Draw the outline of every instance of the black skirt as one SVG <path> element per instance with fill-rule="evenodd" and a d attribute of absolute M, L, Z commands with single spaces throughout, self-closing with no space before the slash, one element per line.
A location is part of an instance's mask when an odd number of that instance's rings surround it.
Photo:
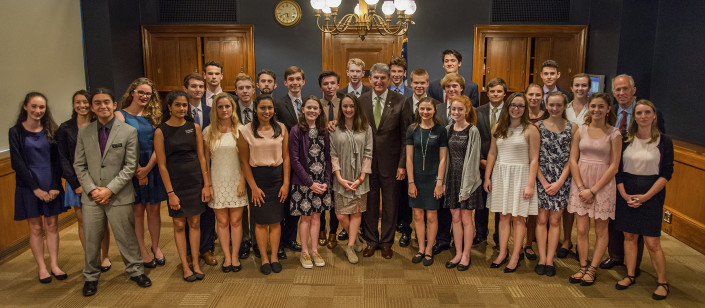
<path fill-rule="evenodd" d="M 264 192 L 264 203 L 256 207 L 252 200 L 252 192 L 248 184 L 247 188 L 250 212 L 252 216 L 252 220 L 257 224 L 270 224 L 279 223 L 283 220 L 285 209 L 283 204 L 278 196 L 279 191 L 283 183 L 283 165 L 273 167 L 267 166 L 251 167 L 252 172 L 256 185 Z"/>
<path fill-rule="evenodd" d="M 615 219 L 615 226 L 618 231 L 653 237 L 657 237 L 661 236 L 661 229 L 663 212 L 663 208 L 665 197 L 665 187 L 657 194 L 637 208 L 629 207 L 626 202 L 618 192 L 617 197 Z M 622 178 L 624 187 L 627 194 L 633 195 L 638 194 L 645 194 L 653 185 L 659 177 L 659 175 L 651 175 L 647 176 L 635 175 L 623 172 Z"/>

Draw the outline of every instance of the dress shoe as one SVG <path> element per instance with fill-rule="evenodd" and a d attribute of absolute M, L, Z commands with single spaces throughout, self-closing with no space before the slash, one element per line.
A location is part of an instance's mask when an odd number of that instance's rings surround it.
<path fill-rule="evenodd" d="M 445 267 L 449 269 L 453 268 L 457 266 L 458 266 L 458 265 L 460 261 L 456 262 L 458 263 L 453 263 L 452 261 L 448 261 L 447 263 L 446 261 Z"/>
<path fill-rule="evenodd" d="M 150 287 L 152 284 L 151 280 L 144 274 L 140 274 L 140 275 L 130 277 L 131 280 L 137 283 L 137 285 L 143 288 Z"/>
<path fill-rule="evenodd" d="M 155 268 L 157 267 L 157 263 L 156 259 L 153 258 L 150 262 L 144 262 L 143 265 L 146 268 Z"/>
<path fill-rule="evenodd" d="M 51 276 L 52 276 L 58 280 L 63 280 L 67 279 L 68 275 L 66 273 L 58 275 L 56 275 L 52 270 L 51 272 Z"/>
<path fill-rule="evenodd" d="M 319 233 L 318 244 L 320 246 L 325 246 L 327 243 L 328 242 L 326 236 L 326 232 L 325 230 L 321 230 Z"/>
<path fill-rule="evenodd" d="M 286 259 L 288 258 L 286 253 L 284 249 L 280 247 L 277 252 L 277 257 L 280 259 Z"/>
<path fill-rule="evenodd" d="M 571 250 L 573 246 L 572 242 L 568 249 L 561 247 L 556 251 L 556 257 L 560 258 L 564 258 L 567 257 Z"/>
<path fill-rule="evenodd" d="M 271 264 L 272 272 L 276 273 L 280 273 L 282 270 L 283 269 L 281 263 L 277 262 L 272 262 Z"/>
<path fill-rule="evenodd" d="M 525 254 L 527 259 L 533 261 L 537 259 L 537 256 L 533 250 L 532 246 L 527 246 L 523 248 L 524 254 Z"/>
<path fill-rule="evenodd" d="M 486 238 L 481 238 L 476 236 L 476 237 L 473 238 L 472 247 L 477 246 L 483 243 L 484 242 L 486 242 Z"/>
<path fill-rule="evenodd" d="M 517 263 L 517 266 L 513 268 L 509 268 L 508 266 L 504 268 L 504 273 L 512 273 L 516 271 L 519 265 Z"/>
<path fill-rule="evenodd" d="M 423 260 L 424 254 L 423 252 L 417 252 L 412 258 L 412 263 L 419 263 Z"/>
<path fill-rule="evenodd" d="M 623 260 L 615 258 L 608 258 L 600 263 L 599 267 L 603 269 L 610 269 L 615 266 L 622 265 L 623 265 Z"/>
<path fill-rule="evenodd" d="M 662 300 L 666 298 L 669 295 L 670 291 L 670 287 L 668 283 L 657 283 L 657 289 L 660 287 L 664 288 L 666 291 L 666 295 L 659 295 L 654 292 L 653 294 L 652 292 L 652 298 L 655 300 Z"/>
<path fill-rule="evenodd" d="M 399 240 L 399 246 L 402 247 L 408 247 L 410 243 L 410 235 L 403 232 Z"/>
<path fill-rule="evenodd" d="M 260 266 L 260 272 L 265 275 L 267 275 L 271 274 L 272 270 L 271 264 L 270 263 L 266 263 Z"/>
<path fill-rule="evenodd" d="M 51 275 L 45 278 L 40 278 L 38 279 L 40 283 L 45 284 L 50 283 L 52 281 L 52 277 Z"/>
<path fill-rule="evenodd" d="M 302 246 L 295 241 L 291 241 L 287 243 L 285 243 L 284 247 L 288 249 L 293 251 L 300 252 L 302 247 L 300 247 Z"/>
<path fill-rule="evenodd" d="M 397 232 L 401 233 L 404 228 L 404 224 L 400 223 L 396 225 L 396 232 Z"/>
<path fill-rule="evenodd" d="M 197 280 L 197 278 L 195 274 L 192 274 L 192 275 L 185 277 L 183 277 L 183 280 L 187 282 L 193 282 Z"/>
<path fill-rule="evenodd" d="M 157 258 L 153 248 L 151 248 L 153 255 L 153 260 L 155 260 L 158 266 L 164 266 L 166 261 L 164 254 L 161 258 Z"/>
<path fill-rule="evenodd" d="M 256 258 L 261 258 L 261 254 L 259 249 L 258 246 L 254 245 L 252 250 L 254 255 L 255 255 Z"/>
<path fill-rule="evenodd" d="M 618 282 L 615 285 L 615 289 L 620 290 L 624 290 L 628 288 L 632 285 L 636 283 L 636 277 L 627 275 L 622 280 L 626 279 L 625 278 L 629 280 L 629 284 L 627 285 L 623 285 Z"/>
<path fill-rule="evenodd" d="M 363 250 L 363 257 L 370 257 L 374 255 L 376 248 L 375 246 L 369 245 Z"/>
<path fill-rule="evenodd" d="M 496 263 L 492 262 L 490 265 L 490 268 L 498 268 L 502 265 L 507 262 L 508 256 L 508 254 L 506 254 L 504 258 L 500 263 Z"/>
<path fill-rule="evenodd" d="M 536 274 L 540 275 L 544 275 L 546 271 L 546 265 L 538 264 L 537 264 L 534 269 L 536 273 Z"/>
<path fill-rule="evenodd" d="M 338 244 L 337 237 L 335 233 L 332 233 L 328 235 L 327 243 L 327 247 L 330 249 L 334 249 Z"/>
<path fill-rule="evenodd" d="M 338 235 L 337 237 L 339 241 L 343 241 L 348 240 L 349 236 L 347 232 L 343 229 Z"/>
<path fill-rule="evenodd" d="M 100 269 L 101 272 L 106 272 L 110 270 L 111 269 L 111 265 L 113 264 L 109 264 L 106 266 L 101 266 Z"/>
<path fill-rule="evenodd" d="M 91 296 L 97 293 L 97 286 L 98 282 L 96 281 L 86 281 L 84 284 L 84 286 L 82 292 L 85 297 Z"/>
<path fill-rule="evenodd" d="M 204 252 L 206 253 L 201 254 L 200 258 L 204 260 L 205 264 L 212 266 L 218 265 L 217 264 L 217 260 L 216 258 L 211 251 Z"/>
<path fill-rule="evenodd" d="M 229 266 L 224 265 L 224 261 L 223 264 L 221 267 L 221 271 L 225 273 L 231 272 L 232 270 L 232 265 L 227 265 Z"/>
<path fill-rule="evenodd" d="M 425 255 L 423 260 L 422 262 L 424 266 L 429 266 L 433 264 L 434 263 L 434 259 L 432 255 Z"/>
<path fill-rule="evenodd" d="M 544 273 L 545 276 L 551 277 L 555 276 L 556 272 L 556 270 L 555 266 L 546 265 Z"/>
<path fill-rule="evenodd" d="M 250 256 L 250 252 L 249 248 L 246 250 L 244 250 L 241 248 L 238 255 L 239 259 L 246 259 Z"/>
<path fill-rule="evenodd" d="M 471 264 L 471 259 L 469 259 L 469 261 L 467 265 L 466 265 L 459 263 L 457 266 L 457 270 L 460 271 L 464 271 L 468 270 Z"/>
<path fill-rule="evenodd" d="M 449 244 L 442 244 L 436 243 L 432 248 L 432 254 L 435 255 L 436 255 L 442 252 L 442 251 L 450 249 Z"/>
<path fill-rule="evenodd" d="M 231 272 L 238 272 L 242 270 L 242 265 L 240 264 L 241 265 L 234 266 L 230 265 Z"/>
<path fill-rule="evenodd" d="M 386 259 L 391 259 L 393 255 L 393 251 L 392 251 L 391 247 L 387 246 L 383 246 L 385 247 L 382 247 L 382 257 Z"/>

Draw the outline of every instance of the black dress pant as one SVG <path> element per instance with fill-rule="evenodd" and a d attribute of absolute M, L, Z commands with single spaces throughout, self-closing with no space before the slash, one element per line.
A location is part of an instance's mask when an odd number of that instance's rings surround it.
<path fill-rule="evenodd" d="M 408 179 L 405 179 L 401 181 L 397 181 L 399 188 L 399 204 L 397 224 L 400 226 L 400 233 L 410 235 L 412 231 L 411 224 L 413 219 L 412 210 L 409 205 L 408 190 Z"/>
<path fill-rule="evenodd" d="M 624 248 L 624 236 L 623 232 L 616 230 L 615 221 L 610 219 L 608 223 L 608 232 L 609 238 L 608 247 L 608 251 L 610 258 L 618 259 L 624 261 L 625 261 Z M 641 261 L 643 256 L 644 244 L 643 236 L 639 235 L 637 243 L 637 258 L 636 269 L 640 268 Z"/>
<path fill-rule="evenodd" d="M 281 223 L 281 234 L 279 247 L 282 248 L 284 247 L 284 243 L 296 242 L 298 228 L 299 216 L 294 216 L 290 215 L 290 197 L 288 196 L 284 203 L 283 210 L 285 211 L 284 215 L 284 219 Z"/>
<path fill-rule="evenodd" d="M 452 215 L 450 209 L 441 207 L 437 212 L 438 222 L 438 227 L 436 239 L 436 243 L 440 246 L 446 246 L 446 247 L 450 245 L 451 237 Z M 440 201 L 443 205 L 445 196 Z"/>
<path fill-rule="evenodd" d="M 370 190 L 367 197 L 367 210 L 363 215 L 363 221 L 364 237 L 368 245 L 376 247 L 390 247 L 394 242 L 395 231 L 399 206 L 398 202 L 399 192 L 399 187 L 395 177 L 382 177 L 375 170 L 369 175 L 370 181 Z M 381 215 L 381 233 L 378 229 L 378 225 Z M 381 212 L 380 214 L 380 197 L 382 201 Z"/>
<path fill-rule="evenodd" d="M 214 250 L 214 243 L 217 238 L 217 235 L 215 229 L 216 220 L 215 218 L 215 214 L 212 208 L 206 206 L 205 212 L 200 215 L 200 240 L 199 255 Z M 186 239 L 189 239 L 189 228 L 185 227 L 185 233 Z M 187 255 L 191 255 L 190 246 L 191 245 L 187 245 Z"/>

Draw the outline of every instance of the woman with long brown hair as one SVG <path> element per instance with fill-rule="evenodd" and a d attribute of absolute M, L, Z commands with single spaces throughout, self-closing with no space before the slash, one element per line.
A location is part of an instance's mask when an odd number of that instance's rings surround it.
<path fill-rule="evenodd" d="M 160 99 L 153 82 L 147 78 L 141 77 L 132 82 L 120 100 L 120 110 L 115 112 L 116 118 L 138 129 L 139 149 L 139 158 L 137 170 L 133 179 L 133 184 L 135 191 L 135 202 L 134 206 L 135 220 L 135 229 L 145 268 L 154 268 L 158 265 L 163 266 L 166 260 L 159 247 L 161 225 L 160 206 L 161 202 L 168 199 L 159 172 L 159 168 L 155 168 L 157 161 L 154 151 L 154 132 L 161 122 L 162 115 Z M 149 254 L 144 241 L 144 215 L 147 211 L 147 223 L 151 241 L 151 251 L 153 255 Z"/>

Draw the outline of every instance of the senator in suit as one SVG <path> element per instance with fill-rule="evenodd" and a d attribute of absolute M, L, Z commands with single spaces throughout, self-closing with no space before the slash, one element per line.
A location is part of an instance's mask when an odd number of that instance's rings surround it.
<path fill-rule="evenodd" d="M 79 130 L 75 155 L 74 168 L 78 179 L 84 191 L 82 195 L 84 231 L 86 240 L 84 277 L 85 281 L 83 291 L 84 297 L 97 293 L 97 281 L 100 275 L 100 247 L 106 225 L 109 222 L 128 273 L 133 281 L 142 287 L 151 286 L 151 282 L 145 274 L 134 227 L 134 219 L 133 206 L 135 195 L 132 179 L 137 167 L 138 151 L 138 141 L 137 130 L 124 122 L 116 121 L 113 113 L 117 104 L 108 90 L 99 88 L 92 93 L 91 107 L 98 119 Z"/>
<path fill-rule="evenodd" d="M 380 192 L 382 201 L 382 217 L 381 232 L 379 232 L 377 226 L 380 216 L 379 208 L 375 206 L 370 206 L 363 216 L 364 232 L 367 245 L 362 255 L 368 257 L 372 256 L 376 248 L 381 247 L 383 257 L 389 259 L 393 254 L 391 247 L 394 241 L 395 226 L 397 221 L 399 188 L 396 181 L 406 178 L 405 161 L 405 147 L 404 143 L 407 129 L 411 120 L 411 111 L 405 101 L 405 97 L 397 93 L 388 90 L 390 71 L 388 65 L 381 63 L 377 63 L 371 67 L 371 79 L 374 90 L 361 95 L 360 100 L 363 110 L 370 121 L 373 133 L 374 145 L 372 164 L 372 172 L 370 176 L 370 191 L 368 195 L 368 204 L 378 205 L 380 201 Z"/>

